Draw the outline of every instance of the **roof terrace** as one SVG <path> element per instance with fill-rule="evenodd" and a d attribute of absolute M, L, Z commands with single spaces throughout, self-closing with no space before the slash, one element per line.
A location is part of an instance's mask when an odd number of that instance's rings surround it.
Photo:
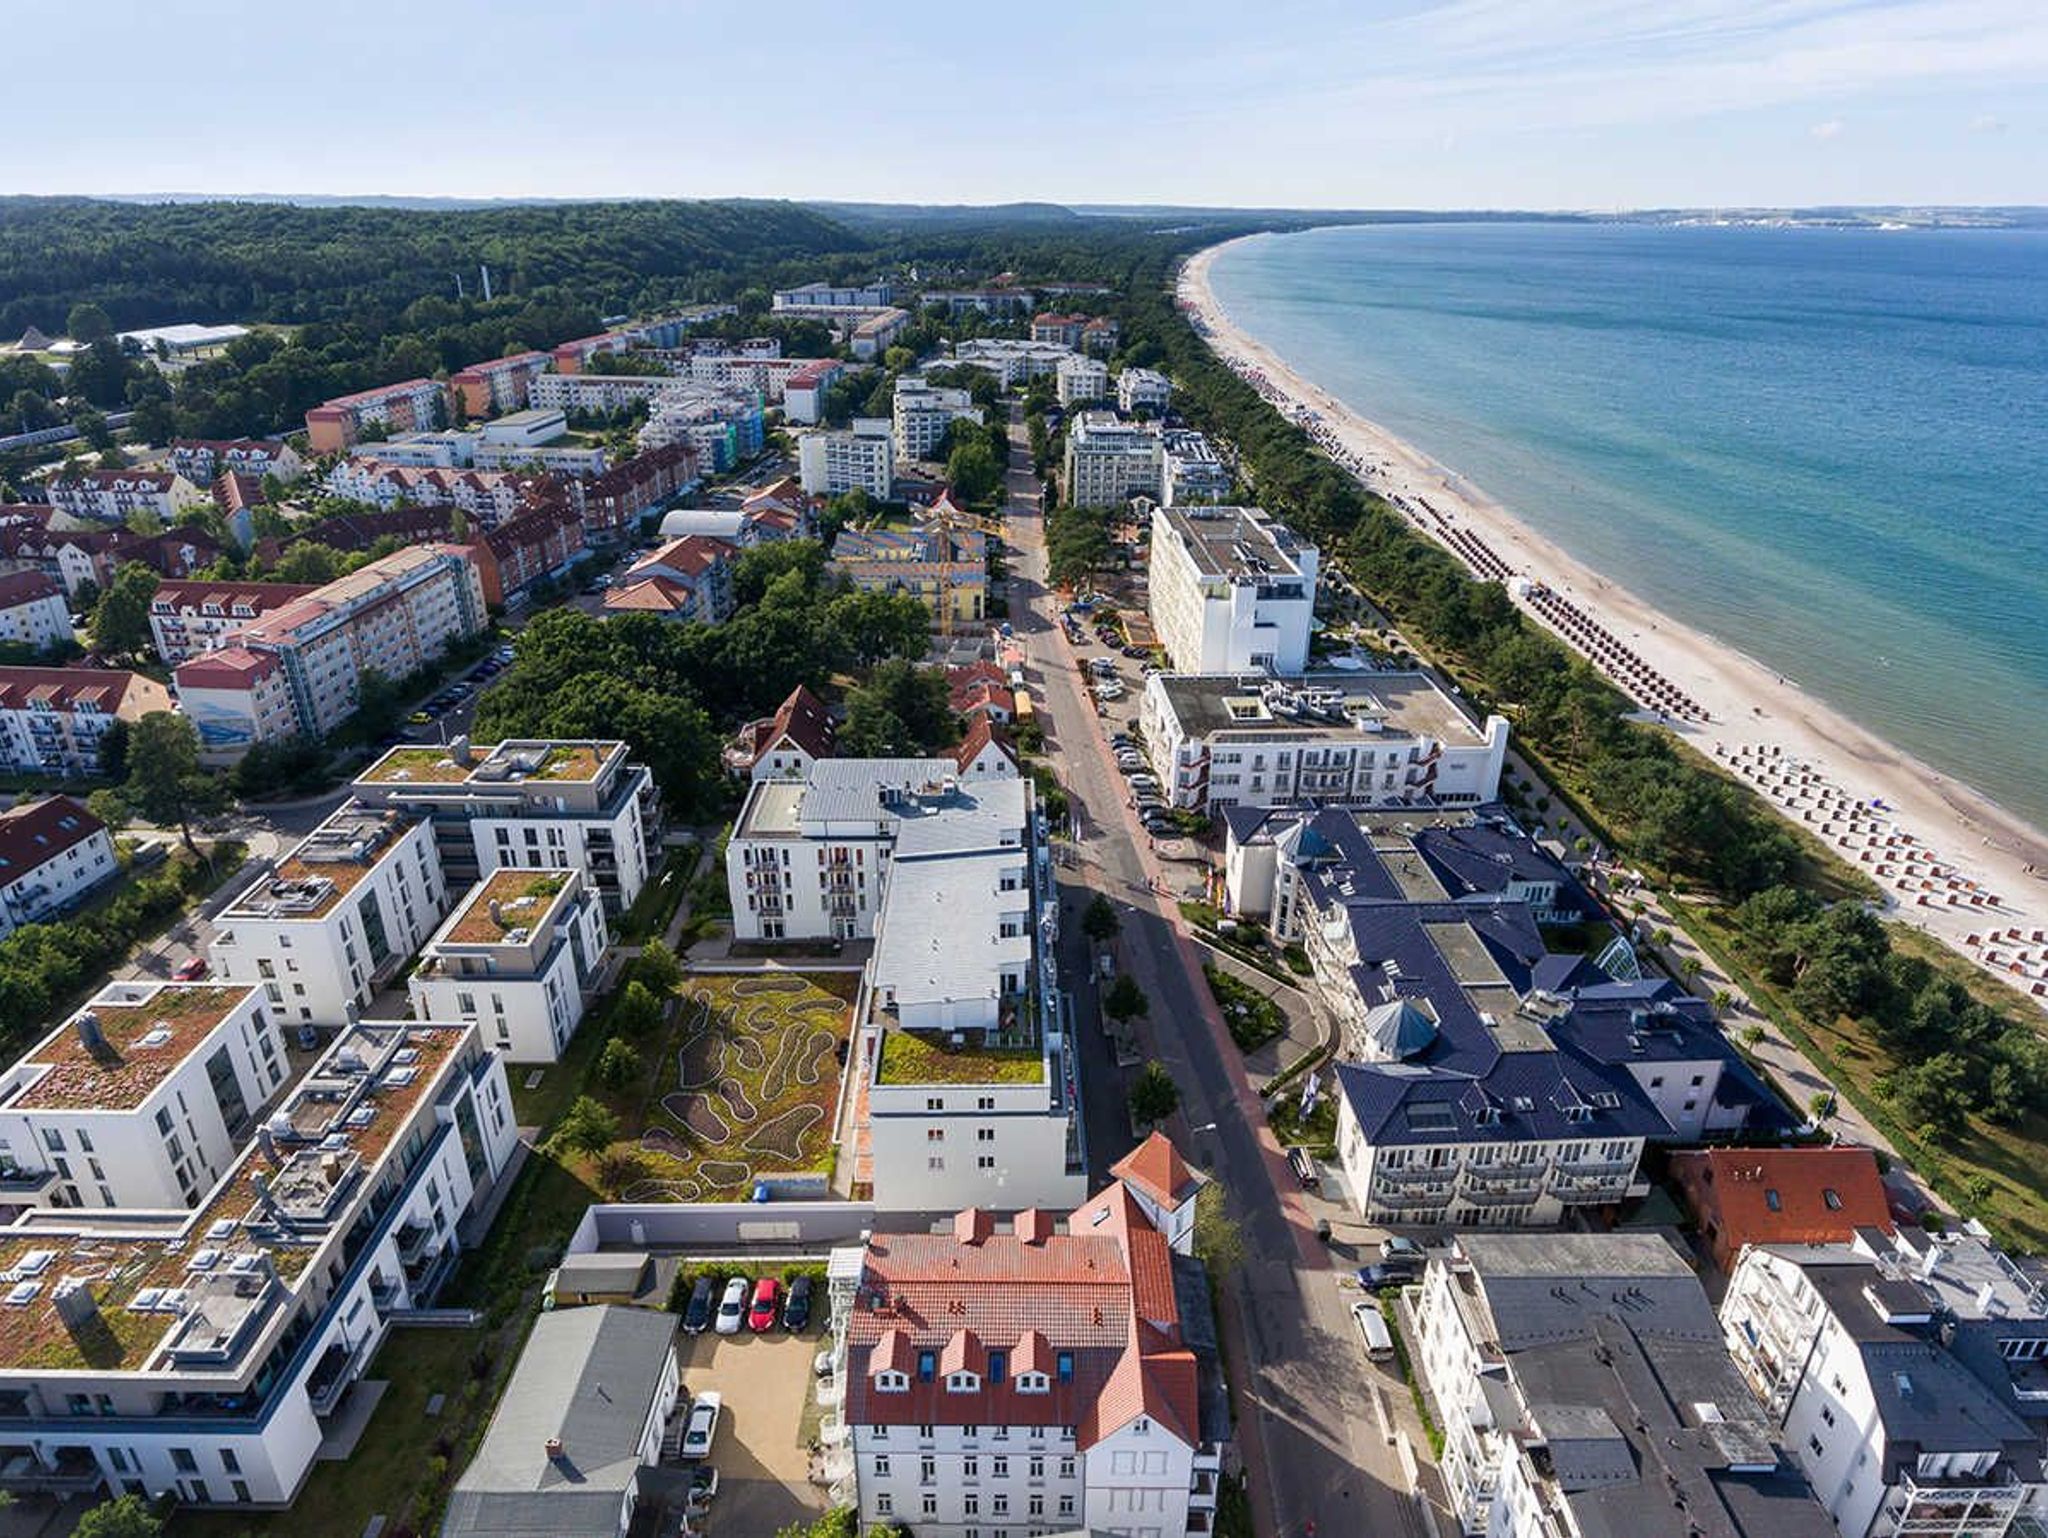
<path fill-rule="evenodd" d="M 8 1079 L 24 1086 L 11 1101 L 0 1101 L 15 1110 L 129 1111 L 141 1105 L 159 1084 L 255 994 L 254 986 L 114 985 L 104 991 L 21 1059 Z"/>
<path fill-rule="evenodd" d="M 271 877 L 244 892 L 226 912 L 230 918 L 315 920 L 324 917 L 382 861 L 410 823 L 401 813 L 347 803 L 307 836 L 277 868 Z"/>
<path fill-rule="evenodd" d="M 570 900 L 571 872 L 517 869 L 501 868 L 475 887 L 436 937 L 432 945 L 526 945 L 534 934 L 550 930 L 560 907 Z"/>

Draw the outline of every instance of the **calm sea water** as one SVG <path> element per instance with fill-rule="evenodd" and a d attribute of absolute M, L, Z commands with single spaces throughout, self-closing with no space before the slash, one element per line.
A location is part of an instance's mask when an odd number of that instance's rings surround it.
<path fill-rule="evenodd" d="M 1791 230 L 1452 224 L 1322 230 L 1245 242 L 1216 261 L 1213 286 L 1235 321 L 1331 393 L 1463 474 L 1567 550 L 1681 619 L 1744 650 L 1899 745 L 2048 827 L 2048 232 Z"/>

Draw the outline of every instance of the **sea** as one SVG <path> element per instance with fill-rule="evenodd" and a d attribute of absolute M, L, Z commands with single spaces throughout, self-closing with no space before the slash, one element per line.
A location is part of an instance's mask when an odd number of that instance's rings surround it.
<path fill-rule="evenodd" d="M 1341 401 L 1423 450 L 1579 559 L 1670 614 L 1747 653 L 1879 735 L 2048 829 L 2048 231 L 1811 228 L 1531 222 L 1355 226 L 1258 237 L 1225 250 L 1212 267 L 1213 289 L 1235 323 Z"/>

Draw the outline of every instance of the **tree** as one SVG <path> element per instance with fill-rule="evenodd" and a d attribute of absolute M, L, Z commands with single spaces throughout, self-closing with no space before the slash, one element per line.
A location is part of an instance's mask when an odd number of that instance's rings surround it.
<path fill-rule="evenodd" d="M 613 1021 L 618 1030 L 625 1034 L 637 1036 L 644 1035 L 660 1022 L 661 1006 L 658 997 L 638 977 L 628 982 L 613 1010 Z"/>
<path fill-rule="evenodd" d="M 162 711 L 146 715 L 132 724 L 128 752 L 128 776 L 120 795 L 135 817 L 162 827 L 177 826 L 187 849 L 196 857 L 201 855 L 192 831 L 192 821 L 222 812 L 229 802 L 224 779 L 200 768 L 199 739 L 195 726 L 184 716 Z"/>
<path fill-rule="evenodd" d="M 1226 1193 L 1219 1182 L 1212 1180 L 1202 1186 L 1197 1195 L 1193 1235 L 1194 1252 L 1218 1281 L 1236 1269 L 1243 1259 L 1243 1240 L 1238 1224 L 1228 1215 Z"/>
<path fill-rule="evenodd" d="M 66 326 L 68 335 L 73 341 L 88 345 L 110 338 L 114 335 L 113 323 L 105 310 L 96 303 L 82 302 L 71 307 Z"/>
<path fill-rule="evenodd" d="M 614 1038 L 607 1042 L 599 1058 L 597 1072 L 599 1081 L 610 1089 L 622 1089 L 633 1082 L 641 1070 L 641 1057 L 637 1050 L 623 1039 Z"/>
<path fill-rule="evenodd" d="M 1104 996 L 1102 1007 L 1104 1012 L 1120 1024 L 1128 1024 L 1132 1019 L 1149 1013 L 1149 1001 L 1131 974 L 1124 972 L 1117 976 Z"/>
<path fill-rule="evenodd" d="M 152 569 L 138 562 L 121 563 L 91 612 L 88 631 L 91 648 L 98 654 L 109 659 L 137 654 L 152 644 L 150 607 L 161 580 Z"/>
<path fill-rule="evenodd" d="M 682 968 L 674 954 L 662 939 L 656 938 L 646 943 L 634 964 L 633 973 L 635 980 L 640 982 L 658 998 L 667 996 L 675 991 L 682 981 Z"/>
<path fill-rule="evenodd" d="M 1084 935 L 1093 943 L 1104 944 L 1120 932 L 1121 921 L 1114 905 L 1104 893 L 1096 892 L 1084 911 L 1081 922 Z"/>
<path fill-rule="evenodd" d="M 1835 1095 L 1831 1091 L 1821 1090 L 1811 1095 L 1808 1102 L 1808 1108 L 1811 1119 L 1816 1123 L 1824 1121 L 1835 1114 L 1837 1103 Z"/>
<path fill-rule="evenodd" d="M 1002 469 L 996 455 L 983 437 L 954 447 L 947 461 L 947 477 L 956 495 L 968 503 L 979 502 L 994 494 L 1002 485 Z"/>
<path fill-rule="evenodd" d="M 314 542 L 303 542 L 291 546 L 280 558 L 274 573 L 275 580 L 281 582 L 323 585 L 334 580 L 342 574 L 342 554 L 330 547 Z"/>
<path fill-rule="evenodd" d="M 825 627 L 851 665 L 867 669 L 887 659 L 915 659 L 923 656 L 930 646 L 930 614 L 923 603 L 911 594 L 856 591 L 840 595 L 828 605 Z"/>
<path fill-rule="evenodd" d="M 847 693 L 847 720 L 838 735 L 838 752 L 849 757 L 919 757 L 950 744 L 958 734 L 950 703 L 950 684 L 943 670 L 922 668 L 903 658 L 895 658 L 877 665 L 865 684 Z"/>
<path fill-rule="evenodd" d="M 620 1119 L 600 1102 L 588 1096 L 578 1096 L 559 1123 L 555 1136 L 562 1146 L 573 1151 L 594 1155 L 603 1152 L 620 1134 Z"/>
<path fill-rule="evenodd" d="M 375 740 L 395 731 L 401 721 L 404 696 L 399 684 L 375 667 L 364 667 L 358 674 L 358 699 L 353 726 L 362 737 Z"/>
<path fill-rule="evenodd" d="M 155 1538 L 163 1531 L 163 1522 L 140 1495 L 125 1494 L 115 1499 L 99 1504 L 83 1514 L 72 1530 L 75 1538 Z"/>
<path fill-rule="evenodd" d="M 1167 1069 L 1157 1060 L 1150 1060 L 1141 1070 L 1130 1091 L 1129 1106 L 1133 1119 L 1141 1125 L 1156 1124 L 1171 1116 L 1180 1104 L 1179 1092 Z"/>

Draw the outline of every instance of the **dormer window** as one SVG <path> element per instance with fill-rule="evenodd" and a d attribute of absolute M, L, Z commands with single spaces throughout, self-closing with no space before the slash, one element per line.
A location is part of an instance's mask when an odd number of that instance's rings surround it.
<path fill-rule="evenodd" d="M 899 1371 L 887 1370 L 876 1375 L 875 1384 L 878 1391 L 887 1392 L 906 1392 L 909 1387 L 909 1380 L 907 1375 Z"/>
<path fill-rule="evenodd" d="M 1056 1357 L 1056 1375 L 1061 1382 L 1071 1381 L 1074 1377 L 1075 1363 L 1074 1354 L 1070 1351 L 1060 1351 Z"/>
<path fill-rule="evenodd" d="M 920 1382 L 933 1382 L 936 1376 L 937 1354 L 934 1350 L 919 1351 L 917 1365 L 917 1375 Z"/>
<path fill-rule="evenodd" d="M 970 1393 L 979 1391 L 981 1384 L 979 1376 L 975 1373 L 963 1371 L 951 1374 L 947 1377 L 946 1386 L 948 1392 L 957 1393 Z"/>
<path fill-rule="evenodd" d="M 1001 1385 L 1007 1376 L 1007 1352 L 996 1350 L 988 1353 L 987 1374 L 990 1385 Z"/>
<path fill-rule="evenodd" d="M 1015 1389 L 1021 1393 L 1044 1393 L 1049 1391 L 1049 1380 L 1046 1374 L 1039 1372 L 1024 1372 L 1017 1375 L 1015 1382 Z"/>

